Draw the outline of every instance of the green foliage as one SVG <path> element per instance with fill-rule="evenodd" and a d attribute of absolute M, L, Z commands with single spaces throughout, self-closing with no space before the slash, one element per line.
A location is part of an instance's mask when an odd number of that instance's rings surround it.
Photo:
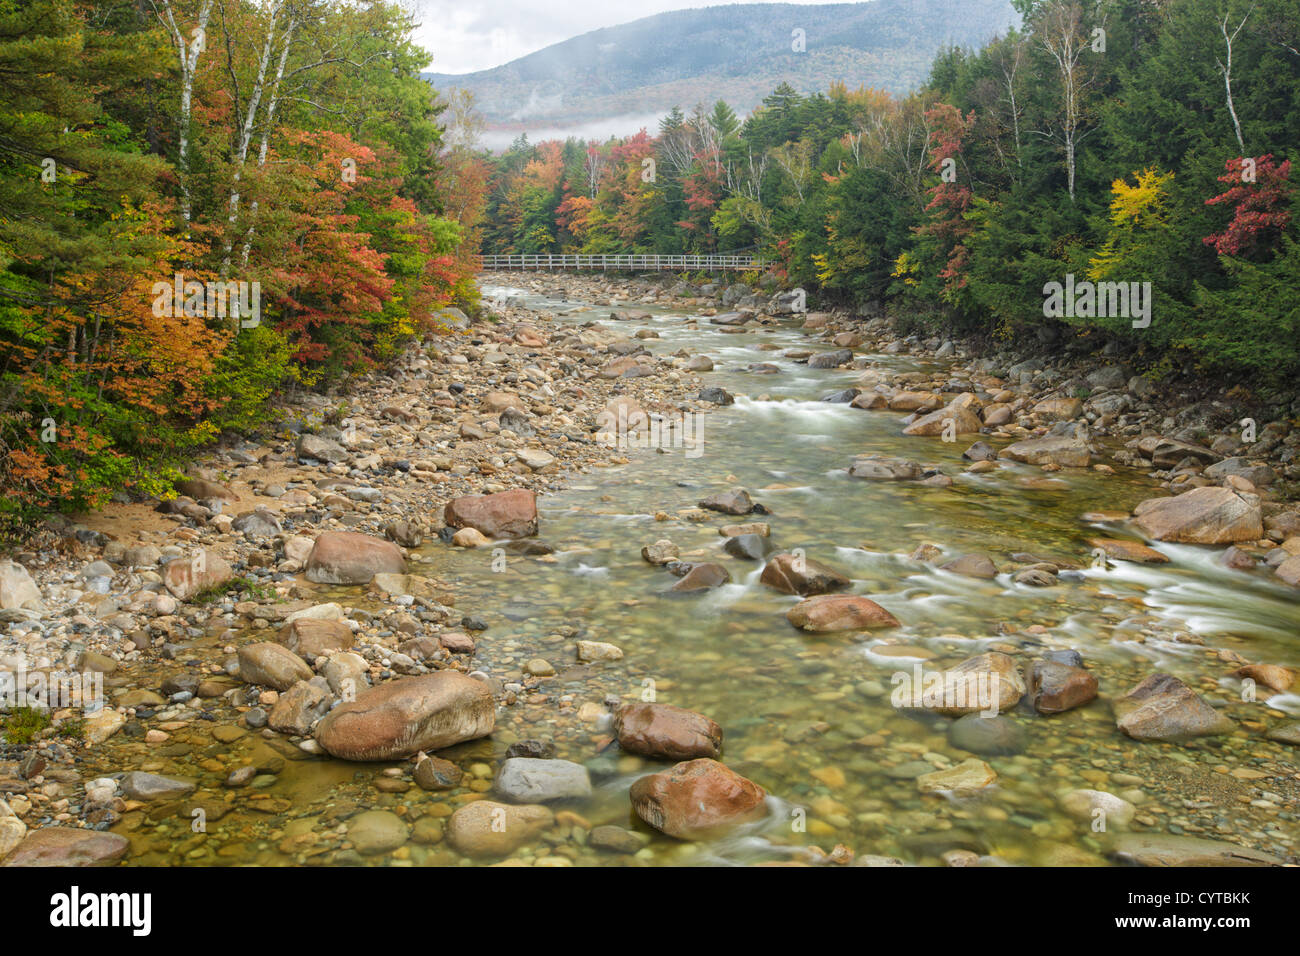
<path fill-rule="evenodd" d="M 45 709 L 22 706 L 0 715 L 0 736 L 11 745 L 24 746 L 32 742 L 39 733 L 51 726 L 52 721 L 49 711 Z"/>

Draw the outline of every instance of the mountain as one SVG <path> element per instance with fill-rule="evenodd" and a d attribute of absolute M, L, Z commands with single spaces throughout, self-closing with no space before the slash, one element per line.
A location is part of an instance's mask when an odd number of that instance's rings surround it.
<path fill-rule="evenodd" d="M 949 43 L 975 47 L 1020 21 L 1007 0 L 873 0 L 869 2 L 811 5 L 782 4 L 741 4 L 674 11 L 583 34 L 492 69 L 462 75 L 429 73 L 424 76 L 439 89 L 465 88 L 473 93 L 492 140 L 527 130 L 554 133 L 630 121 L 647 125 L 676 105 L 688 110 L 697 103 L 725 99 L 740 114 L 748 113 L 783 80 L 805 94 L 824 90 L 839 80 L 851 87 L 871 86 L 902 94 L 924 81 L 935 52 Z M 796 30 L 802 31 L 804 49 L 798 52 Z"/>

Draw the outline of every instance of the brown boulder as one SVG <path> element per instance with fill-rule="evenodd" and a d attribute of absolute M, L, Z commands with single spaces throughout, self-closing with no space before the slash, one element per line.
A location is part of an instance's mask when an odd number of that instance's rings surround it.
<path fill-rule="evenodd" d="M 720 754 L 723 732 L 718 724 L 706 716 L 686 709 L 666 704 L 637 702 L 621 706 L 614 716 L 614 729 L 621 747 L 629 752 L 653 758 L 679 761 L 702 757 L 716 758 Z"/>
<path fill-rule="evenodd" d="M 317 656 L 338 650 L 347 650 L 353 646 L 355 638 L 352 630 L 347 622 L 339 620 L 320 620 L 299 618 L 284 626 L 279 633 L 279 642 L 309 663 L 313 662 Z"/>
<path fill-rule="evenodd" d="M 127 854 L 130 844 L 126 837 L 114 833 L 56 826 L 31 830 L 23 840 L 3 861 L 4 867 L 70 867 L 103 866 L 116 862 Z"/>
<path fill-rule="evenodd" d="M 247 683 L 273 688 L 279 691 L 287 690 L 299 681 L 309 681 L 313 675 L 310 667 L 294 653 L 287 648 L 278 644 L 266 642 L 247 645 L 239 648 L 237 654 L 240 677 Z"/>
<path fill-rule="evenodd" d="M 631 786 L 630 795 L 633 809 L 644 822 L 666 834 L 681 839 L 694 839 L 706 837 L 732 826 L 761 819 L 766 813 L 764 802 L 766 794 L 763 788 L 712 759 L 702 758 L 677 764 L 667 771 L 640 778 Z"/>
<path fill-rule="evenodd" d="M 479 738 L 491 734 L 495 724 L 495 705 L 487 684 L 454 671 L 446 670 L 431 674 L 399 679 L 361 692 L 354 701 L 342 704 L 331 711 L 316 727 L 315 738 L 326 751 L 336 758 L 358 761 L 398 759 L 423 751 L 435 751 L 463 741 Z"/>
<path fill-rule="evenodd" d="M 1145 563 L 1168 563 L 1169 558 L 1161 553 L 1139 542 L 1124 539 L 1106 538 L 1097 537 L 1088 539 L 1088 543 L 1095 549 L 1100 549 L 1110 558 L 1117 560 L 1122 560 Z"/>
<path fill-rule="evenodd" d="M 713 563 L 697 564 L 670 588 L 672 592 L 693 592 L 712 589 L 731 581 L 731 577 L 726 568 L 719 564 Z"/>
<path fill-rule="evenodd" d="M 769 560 L 760 577 L 761 583 L 787 594 L 811 595 L 822 594 L 848 587 L 850 583 L 849 579 L 830 568 L 811 559 L 792 553 L 784 552 L 775 555 Z"/>
<path fill-rule="evenodd" d="M 1047 436 L 1017 442 L 999 451 L 999 458 L 1040 466 L 1047 465 L 1086 468 L 1092 459 L 1087 443 L 1067 436 Z"/>
<path fill-rule="evenodd" d="M 966 554 L 958 557 L 942 565 L 940 569 L 966 576 L 984 579 L 994 579 L 997 574 L 997 569 L 991 558 L 982 554 Z"/>
<path fill-rule="evenodd" d="M 1233 676 L 1244 679 L 1250 679 L 1278 693 L 1283 693 L 1291 689 L 1296 681 L 1296 672 L 1280 665 L 1258 664 L 1244 666 L 1233 672 Z"/>
<path fill-rule="evenodd" d="M 406 562 L 401 550 L 392 542 L 357 532 L 327 531 L 317 536 L 307 561 L 306 576 L 311 582 L 329 584 L 368 584 L 377 573 L 406 573 Z"/>
<path fill-rule="evenodd" d="M 1037 711 L 1046 714 L 1057 714 L 1083 705 L 1096 698 L 1098 691 L 1098 679 L 1085 669 L 1054 661 L 1038 660 L 1031 663 L 1026 670 L 1025 681 L 1029 698 Z"/>
<path fill-rule="evenodd" d="M 216 499 L 233 502 L 237 502 L 240 498 L 235 492 L 222 484 L 204 479 L 191 478 L 176 482 L 175 487 L 178 494 L 192 498 L 197 501 L 208 499 Z"/>
<path fill-rule="evenodd" d="M 1172 497 L 1148 499 L 1138 504 L 1134 511 L 1134 525 L 1150 537 L 1159 540 L 1200 544 L 1227 544 L 1258 539 L 1264 535 L 1259 499 L 1253 495 L 1242 495 L 1228 488 L 1206 486 Z"/>
<path fill-rule="evenodd" d="M 1156 673 L 1146 678 L 1130 692 L 1113 703 L 1118 728 L 1127 735 L 1137 740 L 1181 741 L 1203 736 L 1213 736 L 1231 732 L 1235 725 L 1231 720 L 1214 709 L 1182 681 L 1168 674 Z"/>
<path fill-rule="evenodd" d="M 899 626 L 899 622 L 892 614 L 870 599 L 857 595 L 817 595 L 801 601 L 787 612 L 787 620 L 794 626 L 803 630 L 818 632 L 829 632 L 847 630 L 858 630 Z"/>
<path fill-rule="evenodd" d="M 536 535 L 538 530 L 538 518 L 535 493 L 521 488 L 480 496 L 466 496 L 455 499 L 445 506 L 444 519 L 447 525 L 454 528 L 471 527 L 490 537 L 520 538 Z"/>
<path fill-rule="evenodd" d="M 979 433 L 983 427 L 983 423 L 975 412 L 968 407 L 961 407 L 953 403 L 941 409 L 921 417 L 902 430 L 905 435 L 927 437 L 941 436 L 946 433 L 956 435 Z"/>
<path fill-rule="evenodd" d="M 899 411 L 927 413 L 941 408 L 944 403 L 941 395 L 933 392 L 923 392 L 903 391 L 889 399 L 888 406 L 891 410 Z"/>
<path fill-rule="evenodd" d="M 179 600 L 188 601 L 201 592 L 225 584 L 235 576 L 231 565 L 213 551 L 203 549 L 186 558 L 179 558 L 170 562 L 164 567 L 162 575 L 164 584 L 169 592 Z"/>

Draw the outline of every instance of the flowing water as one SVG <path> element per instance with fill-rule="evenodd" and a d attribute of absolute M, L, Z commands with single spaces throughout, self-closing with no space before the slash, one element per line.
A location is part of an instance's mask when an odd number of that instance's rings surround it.
<path fill-rule="evenodd" d="M 580 864 L 748 863 L 801 857 L 809 844 L 935 865 L 944 851 L 962 848 L 1009 863 L 1104 863 L 1105 835 L 1060 810 L 1057 794 L 1077 787 L 1110 790 L 1138 804 L 1139 825 L 1153 831 L 1196 834 L 1292 854 L 1300 837 L 1294 790 L 1276 784 L 1279 769 L 1298 772 L 1292 749 L 1264 739 L 1259 728 L 1300 714 L 1300 697 L 1260 691 L 1259 701 L 1245 701 L 1220 648 L 1254 661 L 1295 665 L 1300 603 L 1267 575 L 1222 569 L 1210 549 L 1158 544 L 1169 564 L 1094 563 L 1088 537 L 1125 534 L 1121 526 L 1082 521 L 1085 512 L 1126 511 L 1161 488 L 1140 472 L 1043 471 L 1006 462 L 990 474 L 966 474 L 960 452 L 970 443 L 902 436 L 899 413 L 860 410 L 820 399 L 855 382 L 862 370 L 817 371 L 781 354 L 787 349 L 824 349 L 792 325 L 734 333 L 653 306 L 650 321 L 612 324 L 627 333 L 648 325 L 661 336 L 644 342 L 655 353 L 707 353 L 718 370 L 700 376 L 737 394 L 736 404 L 707 412 L 700 455 L 678 448 L 629 451 L 630 463 L 577 476 L 566 490 L 540 498 L 541 538 L 558 550 L 545 558 L 513 556 L 495 564 L 487 552 L 426 545 L 429 572 L 451 583 L 490 628 L 480 636 L 475 666 L 509 683 L 529 658 L 548 658 L 560 672 L 537 698 L 499 708 L 498 733 L 443 753 L 471 771 L 468 789 L 484 791 L 509 742 L 524 738 L 552 739 L 560 756 L 587 765 L 597 792 L 555 834 L 515 856 L 566 855 Z M 948 718 L 897 709 L 889 701 L 898 673 L 949 665 L 987 649 L 1007 650 L 1021 662 L 1047 648 L 1074 648 L 1101 680 L 1101 700 L 1054 718 L 1019 709 L 1010 715 L 1025 735 L 1020 754 L 982 757 L 998 772 L 997 785 L 967 800 L 919 793 L 916 776 L 972 757 L 947 741 Z M 337 852 L 332 828 L 359 806 L 398 808 L 442 820 L 467 791 L 379 793 L 372 786 L 383 768 L 299 758 L 263 780 L 261 813 L 241 804 L 197 839 L 181 824 L 135 825 L 136 863 L 167 862 L 178 852 L 194 863 L 360 862 Z M 682 843 L 649 831 L 630 812 L 627 789 L 638 776 L 667 766 L 621 753 L 592 706 L 609 695 L 674 704 L 708 714 L 725 729 L 723 761 L 770 793 L 768 818 L 712 843 Z M 835 567 L 900 620 L 902 627 L 873 633 L 806 634 L 791 627 L 783 615 L 798 600 L 758 584 L 762 564 L 725 555 L 719 526 L 750 520 L 710 514 L 702 522 L 669 518 L 710 494 L 738 486 L 770 510 L 771 543 Z M 1135 742 L 1117 732 L 1108 703 L 1157 669 L 1173 673 L 1225 708 L 1242 728 L 1236 735 L 1179 745 Z M 959 576 L 906 557 L 927 542 L 951 555 L 983 551 L 1005 568 L 1018 551 L 1078 565 L 1048 589 Z M 683 561 L 717 561 L 729 568 L 733 582 L 701 596 L 667 595 L 673 576 L 642 561 L 640 547 L 666 536 L 679 546 Z M 950 488 L 850 479 L 846 467 L 861 454 L 898 455 L 940 467 L 956 481 Z M 648 845 L 632 858 L 585 848 L 585 828 L 605 822 L 640 830 Z M 443 843 L 423 841 L 366 863 L 466 863 Z M 572 665 L 574 637 L 614 643 L 626 652 L 621 662 Z M 878 355 L 872 361 L 895 371 L 934 370 L 911 357 Z M 608 314 L 595 308 L 560 316 L 559 322 L 583 323 Z M 774 363 L 776 375 L 745 371 L 756 362 Z M 268 746 L 250 735 L 228 749 Z"/>

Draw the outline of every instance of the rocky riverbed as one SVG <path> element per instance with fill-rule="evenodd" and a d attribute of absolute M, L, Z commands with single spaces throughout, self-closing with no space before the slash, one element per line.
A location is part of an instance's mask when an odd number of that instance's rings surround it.
<path fill-rule="evenodd" d="M 0 861 L 9 866 L 44 862 L 149 864 L 646 865 L 693 863 L 927 864 L 1290 863 L 1298 854 L 1300 511 L 1288 495 L 1300 473 L 1290 409 L 1270 417 L 1226 394 L 1167 395 L 1120 363 L 1064 347 L 1053 362 L 1007 351 L 976 356 L 959 342 L 899 336 L 885 320 L 795 311 L 795 296 L 741 286 L 602 277 L 502 274 L 482 277 L 493 315 L 475 324 L 449 312 L 455 330 L 336 397 L 306 396 L 284 406 L 273 436 L 221 445 L 166 502 L 125 502 L 50 528 L 42 542 L 0 566 L 0 666 L 16 674 L 100 674 L 105 705 L 97 714 L 58 705 L 30 742 L 0 744 Z M 983 690 L 982 700 L 954 700 L 944 687 Z"/>

